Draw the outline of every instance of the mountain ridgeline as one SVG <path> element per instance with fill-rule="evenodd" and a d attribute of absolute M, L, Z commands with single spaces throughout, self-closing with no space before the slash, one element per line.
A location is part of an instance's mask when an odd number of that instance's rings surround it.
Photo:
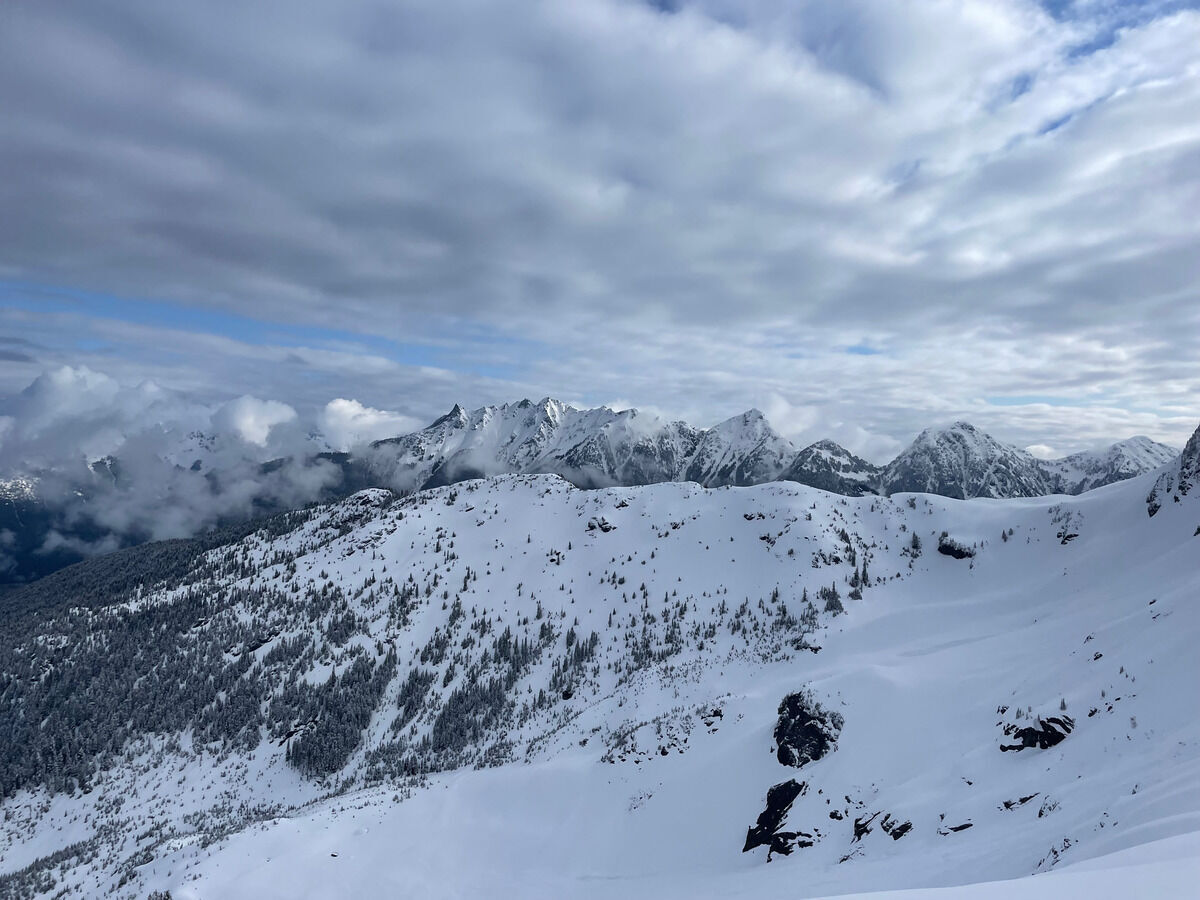
<path fill-rule="evenodd" d="M 1157 469 L 1176 457 L 1177 450 L 1144 437 L 1129 438 L 1106 449 L 1048 461 L 995 439 L 964 422 L 925 431 L 892 462 L 878 467 L 828 439 L 797 449 L 754 408 L 705 430 L 635 410 L 578 409 L 548 398 L 536 403 L 528 400 L 468 411 L 459 405 L 427 427 L 347 452 L 332 450 L 318 433 L 290 458 L 257 459 L 245 448 L 219 448 L 216 436 L 193 433 L 167 440 L 160 457 L 140 456 L 136 465 L 119 454 L 62 471 L 9 472 L 0 490 L 0 583 L 28 582 L 89 556 L 163 537 L 190 537 L 315 503 L 330 502 L 373 486 L 404 494 L 489 476 L 513 474 L 557 474 L 578 488 L 626 487 L 671 482 L 691 482 L 709 488 L 791 481 L 849 497 L 923 491 L 960 499 L 1073 495 Z"/>
<path fill-rule="evenodd" d="M 377 442 L 351 464 L 359 473 L 356 480 L 407 492 L 497 474 L 557 474 L 578 487 L 630 486 L 686 480 L 708 487 L 790 481 L 849 496 L 922 491 L 961 499 L 1023 497 L 1080 493 L 1156 469 L 1176 457 L 1177 450 L 1144 437 L 1130 438 L 1099 452 L 1085 452 L 1055 460 L 1040 460 L 1025 450 L 1001 442 L 965 422 L 923 431 L 910 446 L 886 466 L 876 466 L 828 439 L 798 449 L 772 428 L 760 411 L 753 409 L 705 430 L 680 421 L 669 422 L 633 409 L 617 412 L 604 407 L 582 411 L 551 399 L 484 407 L 469 413 L 459 405 L 424 430 Z"/>

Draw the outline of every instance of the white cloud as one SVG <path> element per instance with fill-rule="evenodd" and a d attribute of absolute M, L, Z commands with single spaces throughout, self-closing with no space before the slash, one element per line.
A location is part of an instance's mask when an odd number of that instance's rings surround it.
<path fill-rule="evenodd" d="M 320 424 L 325 437 L 334 448 L 344 450 L 372 441 L 407 433 L 422 426 L 417 419 L 394 412 L 367 407 L 355 399 L 336 398 L 325 405 L 320 417 Z"/>
<path fill-rule="evenodd" d="M 264 400 L 248 395 L 244 395 L 223 405 L 213 414 L 212 423 L 218 431 L 233 433 L 243 440 L 261 447 L 266 446 L 272 430 L 275 426 L 291 422 L 297 418 L 297 413 L 291 406 L 274 400 Z"/>

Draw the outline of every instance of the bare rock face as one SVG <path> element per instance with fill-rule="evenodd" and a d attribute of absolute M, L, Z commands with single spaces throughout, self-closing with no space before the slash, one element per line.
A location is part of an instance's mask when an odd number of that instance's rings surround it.
<path fill-rule="evenodd" d="M 836 741 L 844 723 L 843 717 L 837 712 L 825 710 L 807 691 L 788 694 L 781 702 L 778 710 L 779 718 L 774 731 L 778 760 L 782 765 L 799 768 L 821 758 L 836 747 Z"/>
<path fill-rule="evenodd" d="M 1200 482 L 1200 429 L 1199 427 L 1186 444 L 1176 465 L 1169 466 L 1158 478 L 1146 499 L 1148 515 L 1152 517 L 1161 509 L 1164 503 L 1171 501 L 1178 503 Z"/>

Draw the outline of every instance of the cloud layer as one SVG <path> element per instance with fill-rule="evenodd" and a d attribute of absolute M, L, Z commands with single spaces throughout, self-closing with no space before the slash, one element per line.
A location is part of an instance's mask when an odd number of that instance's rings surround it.
<path fill-rule="evenodd" d="M 371 437 L 407 423 L 402 417 L 368 408 L 353 400 L 335 399 L 312 421 L 304 421 L 287 403 L 245 395 L 220 404 L 208 405 L 146 381 L 132 386 L 90 369 L 65 367 L 44 373 L 13 398 L 0 404 L 0 477 L 18 476 L 33 484 L 39 504 L 35 509 L 21 504 L 21 482 L 0 486 L 0 579 L 10 578 L 20 566 L 32 571 L 54 567 L 70 557 L 108 551 L 132 541 L 188 537 L 211 527 L 327 498 L 343 488 L 343 471 L 317 454 L 330 450 L 354 450 Z"/>
<path fill-rule="evenodd" d="M 1200 14 L 1188 3 L 849 0 L 836 4 L 771 0 L 533 2 L 520 9 L 478 1 L 167 6 L 147 0 L 7 5 L 0 30 L 0 208 L 22 211 L 0 222 L 0 392 L 14 396 L 41 370 L 67 364 L 160 384 L 202 420 L 218 408 L 249 448 L 305 421 L 351 442 L 433 417 L 448 407 L 550 395 L 587 404 L 622 401 L 708 424 L 755 405 L 799 443 L 829 435 L 872 459 L 886 458 L 925 425 L 966 417 L 1007 440 L 1071 451 L 1138 432 L 1180 445 L 1200 416 L 1200 66 Z M 121 394 L 121 409 L 152 420 L 161 398 Z M 104 407 L 105 384 L 78 384 L 73 402 Z M 111 440 L 112 423 L 97 415 L 89 427 L 97 447 Z M 27 453 L 46 446 L 21 431 Z"/>

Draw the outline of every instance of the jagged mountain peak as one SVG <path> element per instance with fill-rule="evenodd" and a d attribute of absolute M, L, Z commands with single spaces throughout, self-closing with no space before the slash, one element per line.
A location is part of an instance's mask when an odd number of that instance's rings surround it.
<path fill-rule="evenodd" d="M 1086 451 L 1051 460 L 1036 459 L 1026 450 L 997 439 L 971 423 L 960 420 L 949 425 L 925 429 L 894 461 L 884 468 L 881 478 L 882 492 L 920 491 L 967 499 L 974 497 L 1029 497 L 1060 493 L 1073 495 L 1152 471 L 1175 457 L 1175 449 L 1140 435 L 1118 442 L 1099 452 Z"/>
<path fill-rule="evenodd" d="M 754 407 L 703 430 L 632 408 L 616 411 L 606 406 L 582 410 L 550 397 L 482 407 L 468 413 L 460 404 L 424 430 L 376 443 L 369 467 L 378 482 L 403 492 L 494 473 L 555 473 L 584 488 L 688 480 L 710 487 L 790 480 L 849 495 L 919 491 L 958 497 L 1024 497 L 1060 493 L 1075 494 L 1152 470 L 1174 456 L 1173 449 L 1138 435 L 1098 453 L 1080 453 L 1058 460 L 1039 460 L 1021 448 L 1002 442 L 966 419 L 924 429 L 896 459 L 880 469 L 830 440 L 818 441 L 799 451 L 771 425 L 762 411 Z"/>
<path fill-rule="evenodd" d="M 469 413 L 459 406 L 422 431 L 375 443 L 367 465 L 380 482 L 403 492 L 494 473 L 556 473 L 577 485 L 589 487 L 689 480 L 708 486 L 758 483 L 776 479 L 795 453 L 793 446 L 772 428 L 760 410 L 751 409 L 704 431 L 631 408 L 617 412 L 606 406 L 581 410 L 549 397 L 537 402 L 527 399 L 511 404 L 486 406 Z"/>
<path fill-rule="evenodd" d="M 768 428 L 772 427 L 767 422 L 764 412 L 756 408 L 752 407 L 737 415 L 730 417 L 714 427 L 720 428 L 724 426 L 739 425 L 746 427 L 764 426 Z"/>
<path fill-rule="evenodd" d="M 456 427 L 462 427 L 466 425 L 468 420 L 468 415 L 466 410 L 459 404 L 455 403 L 451 410 L 447 413 L 433 422 L 429 427 L 434 428 L 445 426 Z M 394 438 L 386 440 L 397 440 Z"/>

